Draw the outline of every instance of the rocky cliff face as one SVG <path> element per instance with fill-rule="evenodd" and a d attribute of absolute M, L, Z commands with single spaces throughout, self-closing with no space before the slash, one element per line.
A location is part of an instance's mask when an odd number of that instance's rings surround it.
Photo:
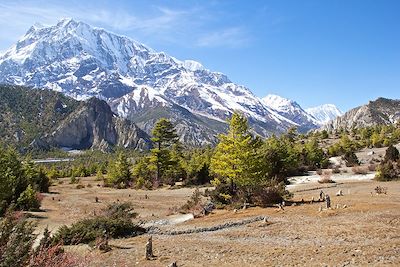
<path fill-rule="evenodd" d="M 117 146 L 142 150 L 150 149 L 151 143 L 149 136 L 130 121 L 119 117 L 113 113 L 108 105 L 105 101 L 93 98 L 81 105 L 81 107 L 67 117 L 66 119 L 62 121 L 54 131 L 44 137 L 48 144 L 52 146 L 65 147 L 76 149 L 99 149 L 105 151 L 109 151 L 112 147 Z"/>
<path fill-rule="evenodd" d="M 347 129 L 377 125 L 387 125 L 397 123 L 400 119 L 400 100 L 394 100 L 383 98 L 378 98 L 377 100 L 371 101 L 366 105 L 361 106 L 353 109 L 347 112 L 342 116 L 338 117 L 324 126 L 323 129 L 330 130 Z"/>
<path fill-rule="evenodd" d="M 46 150 L 52 147 L 66 147 L 76 149 L 100 149 L 106 151 L 118 146 L 141 150 L 148 149 L 151 145 L 150 137 L 131 121 L 117 116 L 105 101 L 93 98 L 85 102 L 75 100 L 60 93 L 49 90 L 43 90 L 11 85 L 0 85 L 0 142 L 6 144 L 13 145 L 22 151 L 28 148 Z"/>

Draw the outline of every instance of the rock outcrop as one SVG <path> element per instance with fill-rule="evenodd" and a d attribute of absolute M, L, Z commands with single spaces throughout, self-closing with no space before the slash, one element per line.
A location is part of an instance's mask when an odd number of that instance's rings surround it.
<path fill-rule="evenodd" d="M 365 105 L 352 109 L 344 114 L 343 116 L 338 117 L 324 126 L 323 129 L 329 130 L 329 131 L 342 129 L 347 129 L 371 126 L 376 125 L 388 125 L 396 123 L 400 121 L 400 100 L 395 100 L 383 98 L 379 98 L 375 101 L 371 101 L 366 105 Z"/>
<path fill-rule="evenodd" d="M 150 148 L 151 144 L 150 137 L 136 126 L 133 122 L 119 117 L 113 113 L 108 105 L 105 101 L 94 98 L 82 103 L 81 107 L 64 119 L 52 133 L 43 137 L 50 146 L 64 147 L 76 149 L 99 149 L 103 151 L 110 151 L 114 146 L 118 146 L 140 150 L 145 150 Z"/>

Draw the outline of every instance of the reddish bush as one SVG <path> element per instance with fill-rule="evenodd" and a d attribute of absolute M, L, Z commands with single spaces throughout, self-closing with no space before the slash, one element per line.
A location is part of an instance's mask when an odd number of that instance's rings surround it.
<path fill-rule="evenodd" d="M 55 245 L 53 246 L 43 246 L 39 247 L 37 251 L 31 256 L 30 261 L 28 266 L 31 267 L 81 267 L 88 266 L 89 262 L 87 258 L 79 257 L 69 252 L 65 252 L 61 246 L 62 245 Z"/>

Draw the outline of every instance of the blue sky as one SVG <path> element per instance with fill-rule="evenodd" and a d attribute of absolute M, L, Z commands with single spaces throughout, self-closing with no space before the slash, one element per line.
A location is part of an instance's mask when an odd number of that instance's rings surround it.
<path fill-rule="evenodd" d="M 245 85 L 260 97 L 272 93 L 296 100 L 304 108 L 332 102 L 344 111 L 379 97 L 400 98 L 400 1 L 394 0 L 356 0 L 314 1 L 310 0 L 296 1 L 266 1 L 237 1 L 233 0 L 219 1 L 162 0 L 158 1 L 64 1 L 1 0 L 0 5 L 0 51 L 5 51 L 36 22 L 52 25 L 62 18 L 69 17 L 128 36 L 153 48 L 158 51 L 163 51 L 179 59 L 192 59 L 200 62 L 208 69 L 225 73 L 233 82 Z"/>

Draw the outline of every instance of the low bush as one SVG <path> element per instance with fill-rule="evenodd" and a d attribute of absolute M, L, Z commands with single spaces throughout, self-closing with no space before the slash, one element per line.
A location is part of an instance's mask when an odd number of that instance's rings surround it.
<path fill-rule="evenodd" d="M 74 175 L 70 177 L 70 184 L 75 184 L 79 183 L 80 179 L 75 177 Z"/>
<path fill-rule="evenodd" d="M 272 185 L 272 184 L 269 186 L 261 187 L 257 187 L 252 190 L 251 198 L 251 203 L 253 203 L 258 206 L 264 207 L 269 206 L 273 204 L 280 203 L 284 200 L 283 196 L 289 196 L 287 191 L 285 190 L 285 186 L 284 184 L 280 184 Z"/>
<path fill-rule="evenodd" d="M 199 190 L 200 189 L 196 188 L 189 200 L 181 207 L 179 208 L 179 212 L 184 213 L 188 213 L 190 212 L 194 213 L 198 213 L 202 211 L 203 205 L 205 203 L 202 203 L 202 195 Z"/>
<path fill-rule="evenodd" d="M 77 184 L 79 185 L 76 185 L 76 189 L 81 189 L 85 188 L 85 186 L 81 184 Z"/>
<path fill-rule="evenodd" d="M 223 183 L 219 184 L 214 191 L 208 191 L 209 196 L 211 197 L 211 201 L 218 207 L 222 207 L 226 205 L 229 205 L 233 207 L 240 206 L 244 203 L 248 203 L 263 207 L 282 202 L 286 198 L 290 198 L 291 194 L 285 189 L 285 183 L 283 182 L 279 183 L 273 180 L 262 185 L 234 187 L 234 186 Z"/>
<path fill-rule="evenodd" d="M 27 219 L 22 213 L 13 213 L 11 214 L 7 214 L 0 222 L 0 267 L 69 267 L 79 267 L 88 266 L 89 263 L 87 259 L 76 256 L 64 251 L 60 244 L 52 244 L 49 231 L 45 230 L 44 235 L 36 248 L 33 248 L 33 244 L 37 236 L 34 232 L 35 228 L 35 224 Z"/>
<path fill-rule="evenodd" d="M 397 179 L 400 177 L 400 167 L 398 162 L 395 162 L 390 161 L 386 162 L 383 162 L 378 166 L 376 176 L 375 174 L 375 179 L 379 181 L 388 181 L 392 180 Z"/>
<path fill-rule="evenodd" d="M 397 148 L 392 145 L 390 145 L 386 150 L 385 154 L 384 161 L 395 161 L 399 160 L 399 152 Z"/>
<path fill-rule="evenodd" d="M 351 167 L 360 165 L 360 163 L 356 155 L 353 151 L 347 151 L 342 158 L 345 162 L 347 167 Z"/>
<path fill-rule="evenodd" d="M 136 236 L 145 233 L 146 229 L 137 224 L 132 222 L 131 218 L 136 217 L 137 214 L 133 212 L 132 204 L 126 203 L 118 203 L 107 206 L 102 215 L 92 218 L 79 221 L 73 224 L 69 227 L 67 226 L 63 226 L 55 233 L 53 242 L 57 243 L 61 243 L 65 245 L 77 244 L 81 243 L 92 244 L 96 239 L 104 237 L 110 237 L 115 238 Z"/>
<path fill-rule="evenodd" d="M 374 190 L 376 193 L 377 194 L 387 194 L 387 188 L 379 186 L 378 186 L 374 188 Z"/>
<path fill-rule="evenodd" d="M 232 186 L 225 183 L 218 183 L 220 184 L 216 184 L 215 189 L 207 192 L 209 197 L 210 197 L 211 201 L 221 206 L 230 204 L 233 202 L 232 199 L 235 193 L 233 189 L 232 190 Z"/>
<path fill-rule="evenodd" d="M 21 194 L 17 200 L 17 205 L 18 209 L 28 211 L 35 211 L 39 210 L 40 206 L 40 200 L 39 193 L 34 190 L 31 185 L 28 185 L 27 189 L 21 193 Z"/>

